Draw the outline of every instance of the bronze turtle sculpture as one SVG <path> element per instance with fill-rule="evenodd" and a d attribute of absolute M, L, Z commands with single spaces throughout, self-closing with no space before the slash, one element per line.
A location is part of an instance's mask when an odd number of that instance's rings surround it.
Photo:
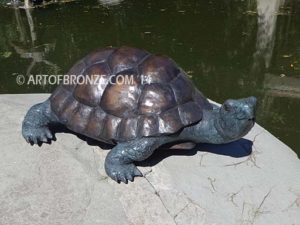
<path fill-rule="evenodd" d="M 228 143 L 239 139 L 248 133 L 255 123 L 255 115 L 256 97 L 250 97 L 237 100 L 229 99 L 220 107 L 213 106 L 202 93 L 196 89 L 183 70 L 172 60 L 165 56 L 151 54 L 146 51 L 129 47 L 122 47 L 118 48 L 107 48 L 94 51 L 75 64 L 65 76 L 82 76 L 95 81 L 95 77 L 102 76 L 97 82 L 89 82 L 66 84 L 61 84 L 45 102 L 32 106 L 27 113 L 23 122 L 22 133 L 27 142 L 35 144 L 42 142 L 47 142 L 53 138 L 52 132 L 48 129 L 50 125 L 61 124 L 73 131 L 104 143 L 114 144 L 114 146 L 105 159 L 105 169 L 108 175 L 117 182 L 124 182 L 133 181 L 134 177 L 142 175 L 133 162 L 146 160 L 155 150 L 163 145 L 175 143 L 178 148 L 184 147 L 185 143 L 208 143 L 219 144 Z M 129 82 L 116 82 L 116 77 L 130 75 Z"/>

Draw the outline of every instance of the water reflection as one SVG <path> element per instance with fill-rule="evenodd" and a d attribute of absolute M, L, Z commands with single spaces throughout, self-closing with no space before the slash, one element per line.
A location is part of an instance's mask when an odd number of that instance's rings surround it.
<path fill-rule="evenodd" d="M 120 4 L 123 0 L 98 0 L 99 3 L 104 6 L 111 6 Z"/>
<path fill-rule="evenodd" d="M 33 46 L 36 40 L 37 39 L 36 34 L 34 27 L 34 25 L 31 13 L 31 8 L 30 10 L 27 6 L 25 9 L 25 10 L 28 23 L 30 29 L 31 41 Z M 16 10 L 18 10 L 17 8 Z M 27 3 L 28 5 L 28 2 Z"/>
<path fill-rule="evenodd" d="M 258 25 L 257 34 L 256 47 L 256 51 L 254 54 L 254 66 L 255 68 L 259 67 L 260 60 L 261 56 L 263 58 L 265 67 L 269 68 L 272 57 L 275 39 L 275 35 L 277 18 L 277 14 L 279 10 L 280 6 L 284 5 L 284 0 L 257 0 Z"/>
<path fill-rule="evenodd" d="M 21 17 L 20 10 L 17 8 L 16 7 L 14 11 L 15 13 L 15 17 L 17 25 L 17 28 L 16 26 L 18 33 L 19 31 L 19 42 L 25 43 L 26 41 L 26 32 L 25 27 L 23 23 L 23 21 Z"/>
<path fill-rule="evenodd" d="M 53 71 L 55 75 L 59 69 L 57 65 L 53 63 L 46 59 L 47 54 L 55 49 L 55 45 L 53 44 L 47 44 L 31 47 L 33 48 L 27 49 L 29 48 L 26 49 L 16 45 L 11 42 L 10 44 L 14 49 L 17 54 L 19 54 L 20 58 L 26 59 L 30 59 L 31 61 L 26 70 L 26 74 L 27 76 L 33 74 L 32 71 L 38 62 L 39 63 L 43 63 L 53 68 Z"/>
<path fill-rule="evenodd" d="M 36 45 L 37 37 L 33 20 L 32 15 L 32 9 L 27 8 L 23 9 L 15 8 L 15 18 L 17 26 L 17 29 L 19 33 L 19 40 L 18 44 L 13 41 L 9 40 L 9 44 L 21 58 L 26 59 L 30 59 L 31 61 L 26 70 L 26 75 L 31 75 L 33 70 L 37 63 L 42 63 L 48 66 L 53 69 L 54 74 L 58 72 L 59 69 L 57 65 L 47 60 L 47 56 L 50 52 L 55 50 L 55 44 L 48 44 L 50 43 Z M 21 16 L 21 10 L 25 10 L 26 23 Z M 26 31 L 29 27 L 29 36 Z"/>
<path fill-rule="evenodd" d="M 300 147 L 296 137 L 300 135 L 299 128 L 299 120 L 295 120 L 292 115 L 296 115 L 295 109 L 299 109 L 300 87 L 300 78 L 294 69 L 294 62 L 298 62 L 299 58 L 295 57 L 297 50 L 292 49 L 290 44 L 294 42 L 293 40 L 296 29 L 292 27 L 291 6 L 294 2 L 281 0 L 257 0 L 257 24 L 256 49 L 253 58 L 253 64 L 251 71 L 253 78 L 260 76 L 261 78 L 259 82 L 262 92 L 260 100 L 260 106 L 258 114 L 263 125 L 279 138 L 293 144 L 292 146 Z M 297 151 L 296 147 L 293 148 Z"/>

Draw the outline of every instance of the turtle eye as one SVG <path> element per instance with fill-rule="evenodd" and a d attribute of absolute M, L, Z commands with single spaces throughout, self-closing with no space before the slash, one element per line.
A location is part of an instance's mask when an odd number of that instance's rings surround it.
<path fill-rule="evenodd" d="M 224 104 L 224 107 L 225 111 L 230 112 L 232 109 L 232 107 L 228 104 Z"/>

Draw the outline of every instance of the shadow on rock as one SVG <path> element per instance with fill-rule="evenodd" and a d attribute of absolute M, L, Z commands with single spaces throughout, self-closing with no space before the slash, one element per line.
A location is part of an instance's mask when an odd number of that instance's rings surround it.
<path fill-rule="evenodd" d="M 249 140 L 243 138 L 228 144 L 200 144 L 196 145 L 196 147 L 192 149 L 166 149 L 163 147 L 154 152 L 154 153 L 151 157 L 146 160 L 141 162 L 137 162 L 136 165 L 144 167 L 149 166 L 153 166 L 155 165 L 166 158 L 172 156 L 179 156 L 181 155 L 186 156 L 190 156 L 194 155 L 199 151 L 203 152 L 207 152 L 220 155 L 229 156 L 237 158 L 244 157 L 249 155 L 253 152 L 252 151 L 253 142 Z"/>
<path fill-rule="evenodd" d="M 53 142 L 54 141 L 58 140 L 57 139 L 55 135 L 55 134 L 60 133 L 67 133 L 72 134 L 76 136 L 83 141 L 85 141 L 88 145 L 93 146 L 97 146 L 104 150 L 109 150 L 115 146 L 110 144 L 109 144 L 98 141 L 83 135 L 77 133 L 70 130 L 64 126 L 62 125 L 54 125 L 56 126 L 51 126 L 50 129 L 54 136 Z M 51 141 L 49 141 L 48 144 L 51 144 Z M 39 145 L 40 147 L 42 143 L 39 143 Z"/>

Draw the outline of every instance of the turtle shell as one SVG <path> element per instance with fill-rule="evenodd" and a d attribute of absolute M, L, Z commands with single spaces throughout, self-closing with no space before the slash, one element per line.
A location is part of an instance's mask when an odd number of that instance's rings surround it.
<path fill-rule="evenodd" d="M 211 109 L 211 106 L 207 100 L 193 85 L 183 70 L 177 66 L 175 62 L 166 56 L 153 55 L 143 50 L 127 47 L 120 48 L 108 48 L 95 51 L 76 63 L 70 70 L 64 79 L 68 79 L 68 85 L 62 84 L 54 91 L 50 98 L 52 112 L 56 114 L 60 121 L 73 131 L 107 143 L 113 143 L 131 140 L 140 137 L 155 136 L 173 134 L 185 127 L 196 123 L 202 119 L 202 109 Z M 70 82 L 75 78 L 81 77 L 93 82 Z M 120 78 L 126 80 L 118 80 Z"/>

